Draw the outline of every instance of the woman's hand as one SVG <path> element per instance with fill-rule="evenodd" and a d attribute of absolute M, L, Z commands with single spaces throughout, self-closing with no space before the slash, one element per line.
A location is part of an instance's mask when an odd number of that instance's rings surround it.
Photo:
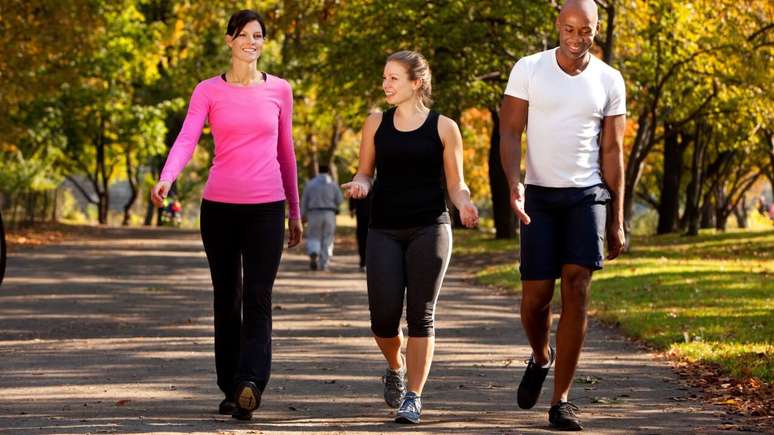
<path fill-rule="evenodd" d="M 292 248 L 296 246 L 300 243 L 302 236 L 303 231 L 302 226 L 300 219 L 296 218 L 288 218 L 288 248 Z"/>
<path fill-rule="evenodd" d="M 466 201 L 461 208 L 458 209 L 460 214 L 460 218 L 464 226 L 468 228 L 472 228 L 477 226 L 479 222 L 479 217 L 477 208 L 470 201 Z"/>
<path fill-rule="evenodd" d="M 300 219 L 296 218 L 288 218 L 288 249 L 296 246 L 300 243 L 302 236 L 303 231 L 303 227 Z"/>
<path fill-rule="evenodd" d="M 167 196 L 171 187 L 171 182 L 167 181 L 160 181 L 151 189 L 151 200 L 156 207 L 159 208 L 163 205 L 163 201 Z"/>
<path fill-rule="evenodd" d="M 344 191 L 344 193 L 347 198 L 351 197 L 356 199 L 360 199 L 365 198 L 368 194 L 370 190 L 370 183 L 363 181 L 354 179 L 351 182 L 342 184 L 341 186 Z"/>

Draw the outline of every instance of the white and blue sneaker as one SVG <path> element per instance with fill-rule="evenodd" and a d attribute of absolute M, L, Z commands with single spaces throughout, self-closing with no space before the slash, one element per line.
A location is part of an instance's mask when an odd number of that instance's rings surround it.
<path fill-rule="evenodd" d="M 399 409 L 396 415 L 395 422 L 403 424 L 418 424 L 420 420 L 422 406 L 420 397 L 413 392 L 407 392 L 404 396 Z"/>

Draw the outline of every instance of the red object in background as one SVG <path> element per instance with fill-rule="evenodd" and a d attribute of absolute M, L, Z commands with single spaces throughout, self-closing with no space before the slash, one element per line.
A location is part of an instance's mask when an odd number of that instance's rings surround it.
<path fill-rule="evenodd" d="M 181 211 L 182 207 L 180 202 L 178 201 L 174 201 L 170 206 L 170 210 L 175 213 L 177 213 Z"/>

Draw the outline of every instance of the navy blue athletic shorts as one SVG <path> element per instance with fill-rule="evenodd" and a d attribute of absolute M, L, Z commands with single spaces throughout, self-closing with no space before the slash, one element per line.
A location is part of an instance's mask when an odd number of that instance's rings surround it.
<path fill-rule="evenodd" d="M 520 268 L 521 280 L 547 280 L 560 278 L 562 265 L 574 264 L 586 267 L 592 270 L 600 270 L 603 265 L 607 205 L 611 198 L 610 192 L 603 183 L 595 186 L 576 188 L 557 188 L 527 185 L 525 189 L 525 211 L 532 221 L 527 225 L 522 223 L 520 229 Z"/>

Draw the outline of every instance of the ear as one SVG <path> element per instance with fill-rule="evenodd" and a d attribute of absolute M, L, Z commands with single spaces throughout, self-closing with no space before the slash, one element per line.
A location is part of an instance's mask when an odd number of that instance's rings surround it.
<path fill-rule="evenodd" d="M 233 40 L 234 38 L 227 34 L 224 37 L 225 42 L 228 47 L 231 48 L 232 46 Z"/>
<path fill-rule="evenodd" d="M 421 88 L 422 84 L 422 79 L 417 79 L 412 82 L 412 89 L 415 91 L 419 90 Z"/>

